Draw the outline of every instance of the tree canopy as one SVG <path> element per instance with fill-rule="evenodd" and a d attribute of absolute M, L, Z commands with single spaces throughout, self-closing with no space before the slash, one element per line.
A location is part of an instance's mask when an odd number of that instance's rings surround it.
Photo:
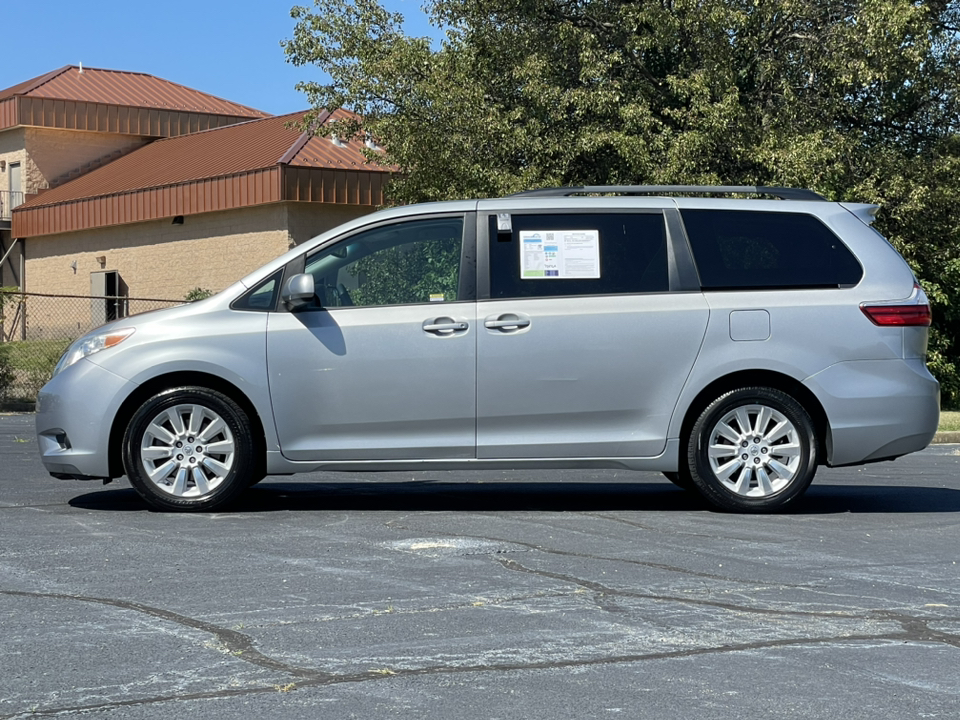
<path fill-rule="evenodd" d="M 330 81 L 301 83 L 314 110 L 346 108 L 358 115 L 331 128 L 308 125 L 317 133 L 370 134 L 387 152 L 369 154 L 370 160 L 400 168 L 389 190 L 394 203 L 492 196 L 538 187 L 581 184 L 752 184 L 810 187 L 832 199 L 881 204 L 877 227 L 907 257 L 934 303 L 935 325 L 928 362 L 942 382 L 946 404 L 960 403 L 960 221 L 960 2 L 889 0 L 427 0 L 425 9 L 446 35 L 440 44 L 403 34 L 401 17 L 383 9 L 375 0 L 316 0 L 316 8 L 294 7 L 296 28 L 285 49 L 291 63 L 317 66 Z"/>

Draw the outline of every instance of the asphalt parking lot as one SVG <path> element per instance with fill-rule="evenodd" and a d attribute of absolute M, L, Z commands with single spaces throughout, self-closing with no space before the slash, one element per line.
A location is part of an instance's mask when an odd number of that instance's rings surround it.
<path fill-rule="evenodd" d="M 652 473 L 556 471 L 519 473 L 331 474 L 265 480 L 228 513 L 169 516 L 147 510 L 124 479 L 107 486 L 48 478 L 36 456 L 31 415 L 4 415 L 0 425 L 0 719 L 90 714 L 106 718 L 416 718 L 470 720 L 509 718 L 958 718 L 960 702 L 960 445 L 939 445 L 895 463 L 822 471 L 801 503 L 790 514 L 753 517 L 717 513 Z"/>

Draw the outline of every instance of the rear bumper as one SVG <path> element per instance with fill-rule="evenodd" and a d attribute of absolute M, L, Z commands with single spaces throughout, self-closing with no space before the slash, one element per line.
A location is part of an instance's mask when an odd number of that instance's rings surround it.
<path fill-rule="evenodd" d="M 923 359 L 893 359 L 895 360 L 855 361 L 839 363 L 807 379 L 804 384 L 820 399 L 829 422 L 827 464 L 833 466 L 857 464 L 898 457 L 925 448 L 933 438 L 939 422 L 939 384 L 928 371 Z"/>
<path fill-rule="evenodd" d="M 112 423 L 122 402 L 134 388 L 134 384 L 86 360 L 80 360 L 52 379 L 37 395 L 36 427 L 41 460 L 47 471 L 56 478 L 94 479 L 111 477 L 109 465 L 109 443 Z"/>

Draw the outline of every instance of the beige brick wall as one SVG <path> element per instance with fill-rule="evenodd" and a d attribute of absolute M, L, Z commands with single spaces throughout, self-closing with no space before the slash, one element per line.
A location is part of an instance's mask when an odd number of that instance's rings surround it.
<path fill-rule="evenodd" d="M 26 241 L 26 292 L 74 295 L 90 295 L 92 273 L 116 270 L 127 286 L 129 297 L 182 300 L 189 291 L 198 287 L 217 292 L 288 250 L 297 234 L 304 240 L 370 210 L 365 208 L 287 202 L 238 210 L 187 216 L 183 225 L 173 225 L 170 219 L 31 238 Z M 48 303 L 31 317 L 31 335 L 51 337 L 68 330 L 74 335 L 90 321 L 89 302 L 64 302 L 54 311 Z M 102 267 L 98 257 L 106 258 Z M 131 311 L 139 309 L 133 303 Z"/>
<path fill-rule="evenodd" d="M 24 137 L 26 131 L 22 128 L 15 128 L 7 130 L 0 131 L 0 160 L 5 161 L 5 167 L 0 172 L 0 191 L 7 192 L 10 188 L 10 163 L 21 163 L 21 175 L 24 179 L 28 176 L 26 171 L 28 162 Z M 29 192 L 35 192 L 26 188 L 19 189 Z"/>
<path fill-rule="evenodd" d="M 325 205 L 317 203 L 298 202 L 288 204 L 288 218 L 287 225 L 292 243 L 298 245 L 303 243 L 319 234 L 357 217 L 370 213 L 375 209 L 367 206 Z"/>
<path fill-rule="evenodd" d="M 179 299 L 196 286 L 218 291 L 287 249 L 289 241 L 285 223 L 285 210 L 282 205 L 269 205 L 235 211 L 186 216 L 184 225 L 173 225 L 169 219 L 31 238 L 27 240 L 26 291 L 63 294 L 90 294 L 91 273 L 106 270 L 116 270 L 128 285 L 130 297 L 145 297 Z M 101 267 L 98 257 L 106 257 L 105 264 Z"/>
<path fill-rule="evenodd" d="M 23 192 L 32 194 L 49 187 L 50 182 L 95 160 L 105 157 L 118 150 L 126 151 L 146 144 L 147 139 L 125 135 L 26 127 L 19 127 L 0 132 L 0 160 L 5 160 L 7 167 L 0 171 L 0 190 L 9 190 L 9 164 L 19 162 L 21 166 Z"/>
<path fill-rule="evenodd" d="M 25 143 L 27 155 L 29 159 L 27 180 L 34 193 L 38 189 L 47 188 L 50 182 L 91 162 L 109 155 L 118 150 L 128 151 L 146 144 L 148 139 L 134 136 L 80 131 L 59 130 L 43 128 L 25 128 Z"/>

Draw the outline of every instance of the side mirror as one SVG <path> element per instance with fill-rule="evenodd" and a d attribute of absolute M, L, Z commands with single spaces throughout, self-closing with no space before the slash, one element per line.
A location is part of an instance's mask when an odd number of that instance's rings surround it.
<path fill-rule="evenodd" d="M 295 311 L 311 303 L 315 297 L 315 288 L 313 275 L 300 273 L 290 277 L 284 284 L 281 294 L 281 298 L 286 308 L 291 311 Z"/>

